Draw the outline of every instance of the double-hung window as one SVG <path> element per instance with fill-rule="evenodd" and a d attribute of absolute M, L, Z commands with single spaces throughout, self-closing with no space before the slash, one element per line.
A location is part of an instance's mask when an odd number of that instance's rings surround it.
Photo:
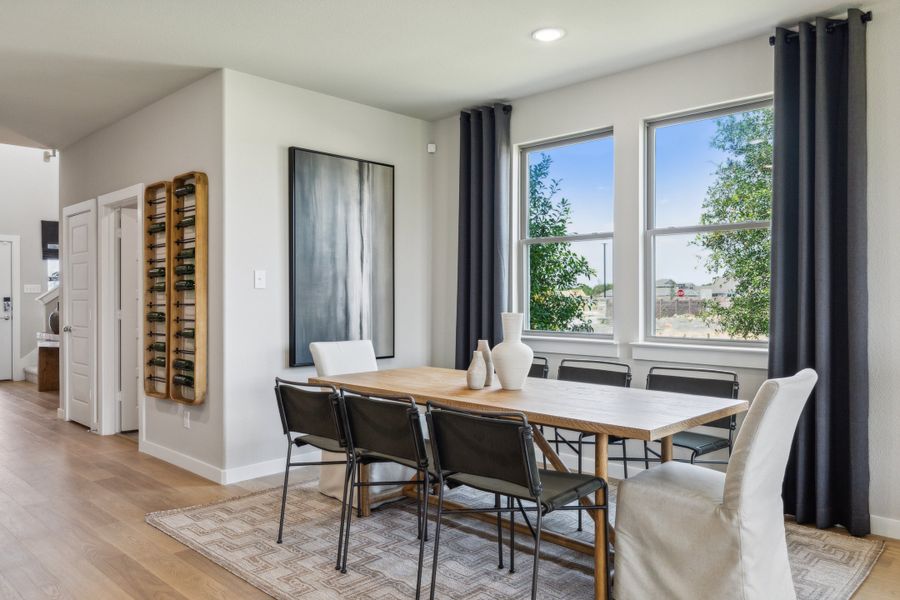
<path fill-rule="evenodd" d="M 646 337 L 708 342 L 766 342 L 769 322 L 770 234 L 772 187 L 773 118 L 771 100 L 651 122 L 647 128 L 647 193 L 645 267 Z"/>
<path fill-rule="evenodd" d="M 613 245 L 613 139 L 611 130 L 525 147 L 521 153 L 521 180 L 520 195 L 522 203 L 519 252 L 521 266 L 521 298 L 526 317 L 526 329 L 533 334 L 547 332 L 612 336 L 614 293 L 612 265 Z"/>

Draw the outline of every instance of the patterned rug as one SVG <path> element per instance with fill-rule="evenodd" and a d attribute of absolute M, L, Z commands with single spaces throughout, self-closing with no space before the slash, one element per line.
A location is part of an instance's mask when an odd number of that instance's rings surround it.
<path fill-rule="evenodd" d="M 374 510 L 370 518 L 353 519 L 347 575 L 334 570 L 340 510 L 339 502 L 316 492 L 313 483 L 295 485 L 290 489 L 283 544 L 275 544 L 280 504 L 280 487 L 208 505 L 151 513 L 145 521 L 277 599 L 404 599 L 414 597 L 418 543 L 416 536 L 416 507 L 412 501 L 402 500 Z M 495 527 L 465 516 L 444 517 L 436 597 L 463 599 L 528 598 L 531 580 L 532 544 L 529 536 L 517 534 L 516 573 L 498 569 Z M 843 600 L 851 597 L 867 576 L 883 549 L 883 543 L 804 527 L 788 522 L 786 526 L 791 565 L 798 597 L 803 600 Z M 592 558 L 547 542 L 542 545 L 539 598 L 545 599 L 591 598 L 593 593 Z M 593 540 L 592 521 L 585 515 L 583 532 L 576 532 L 575 511 L 552 513 L 545 521 L 546 528 L 589 541 Z M 447 494 L 445 498 L 475 506 L 493 505 L 492 497 L 462 487 Z M 424 588 L 429 584 L 432 546 L 426 545 Z M 504 552 L 508 567 L 508 531 Z M 615 497 L 615 484 L 611 485 L 611 498 Z"/>

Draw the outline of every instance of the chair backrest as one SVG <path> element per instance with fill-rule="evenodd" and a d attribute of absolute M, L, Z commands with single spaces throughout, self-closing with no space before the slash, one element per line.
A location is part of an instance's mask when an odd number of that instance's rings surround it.
<path fill-rule="evenodd" d="M 429 402 L 426 412 L 435 467 L 444 472 L 455 472 L 500 480 L 524 487 L 530 492 L 533 498 L 539 498 L 542 490 L 539 473 L 535 457 L 532 431 L 524 413 L 492 413 L 457 409 Z"/>
<path fill-rule="evenodd" d="M 646 389 L 704 396 L 737 399 L 739 390 L 739 384 L 737 374 L 733 372 L 710 369 L 680 368 L 669 367 L 652 367 L 647 376 Z M 734 430 L 736 421 L 735 417 L 727 417 L 705 424 L 705 426 Z"/>
<path fill-rule="evenodd" d="M 763 514 L 782 514 L 782 484 L 797 424 L 803 409 L 817 381 L 817 373 L 811 369 L 804 369 L 792 377 L 768 380 L 761 386 L 746 415 L 736 439 L 726 475 L 724 497 L 725 506 L 750 517 L 758 511 Z"/>
<path fill-rule="evenodd" d="M 377 371 L 378 367 L 373 346 L 371 340 L 359 340 L 357 341 L 317 342 L 310 343 L 310 349 L 318 376 L 325 377 L 350 373 Z"/>
<path fill-rule="evenodd" d="M 309 434 L 336 440 L 345 446 L 345 441 L 339 408 L 340 395 L 334 387 L 313 385 L 275 378 L 275 393 L 282 422 L 284 434 L 288 435 L 292 432 Z"/>
<path fill-rule="evenodd" d="M 428 462 L 422 428 L 418 410 L 413 399 L 409 396 L 371 396 L 345 387 L 341 392 L 343 399 L 343 411 L 349 442 L 352 448 L 376 452 L 412 461 L 421 468 L 428 468 Z"/>
<path fill-rule="evenodd" d="M 557 377 L 560 380 L 624 387 L 630 387 L 632 377 L 630 365 L 622 363 L 593 360 L 571 359 L 564 359 L 559 366 Z"/>
<path fill-rule="evenodd" d="M 528 377 L 541 378 L 548 379 L 549 371 L 549 363 L 547 357 L 535 356 L 533 358 L 533 362 L 529 370 Z"/>

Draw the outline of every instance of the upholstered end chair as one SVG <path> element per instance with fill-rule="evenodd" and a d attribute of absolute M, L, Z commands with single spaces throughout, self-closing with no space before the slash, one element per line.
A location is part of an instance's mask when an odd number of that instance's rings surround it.
<path fill-rule="evenodd" d="M 814 371 L 808 368 L 789 378 L 766 380 L 751 405 L 736 440 L 726 474 L 686 463 L 668 462 L 620 483 L 617 500 L 616 525 L 615 593 L 616 600 L 644 600 L 648 598 L 727 598 L 747 600 L 796 599 L 788 560 L 781 493 L 782 483 L 797 422 L 818 377 Z"/>
<path fill-rule="evenodd" d="M 318 376 L 325 377 L 353 373 L 377 371 L 378 367 L 373 346 L 371 340 L 358 340 L 359 341 L 314 342 L 310 344 L 310 349 Z M 319 482 L 319 492 L 337 499 L 342 499 L 344 481 L 344 466 L 321 466 Z M 371 480 L 397 481 L 412 478 L 416 471 L 394 463 L 378 463 L 369 466 Z M 395 489 L 389 486 L 371 486 L 368 491 L 373 504 L 378 504 L 378 497 Z M 323 451 L 323 461 L 342 460 L 344 455 Z"/>

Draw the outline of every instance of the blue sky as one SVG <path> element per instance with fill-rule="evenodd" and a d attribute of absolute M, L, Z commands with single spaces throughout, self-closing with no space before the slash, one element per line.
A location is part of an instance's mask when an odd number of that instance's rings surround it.
<path fill-rule="evenodd" d="M 711 147 L 709 143 L 716 130 L 716 118 L 674 124 L 656 129 L 656 227 L 665 227 L 698 224 L 700 218 L 702 203 L 707 189 L 713 181 L 717 165 L 724 160 L 725 154 Z M 542 153 L 552 158 L 550 177 L 560 180 L 560 192 L 556 198 L 566 197 L 571 202 L 573 222 L 570 232 L 579 234 L 612 231 L 614 186 L 613 136 L 532 152 L 529 156 L 529 164 L 539 161 Z M 700 249 L 687 244 L 694 236 L 679 236 L 664 239 L 657 246 L 657 278 L 673 278 L 680 282 L 707 283 L 713 278 L 700 267 Z M 598 273 L 596 284 L 601 280 L 603 248 L 600 242 L 580 242 L 572 248 L 585 256 Z M 612 248 L 607 247 L 607 279 L 612 280 Z"/>

